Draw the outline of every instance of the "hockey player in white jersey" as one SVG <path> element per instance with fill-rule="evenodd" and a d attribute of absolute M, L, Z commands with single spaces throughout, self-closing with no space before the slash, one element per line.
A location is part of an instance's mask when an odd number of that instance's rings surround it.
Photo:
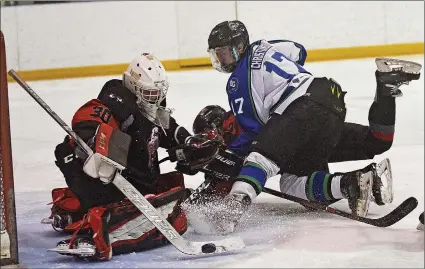
<path fill-rule="evenodd" d="M 246 28 L 241 21 L 225 21 L 214 27 L 208 39 L 209 52 L 213 66 L 218 71 L 231 74 L 226 87 L 229 103 L 237 122 L 244 131 L 228 147 L 240 156 L 247 156 L 236 180 L 221 206 L 221 227 L 223 233 L 231 232 L 249 205 L 261 192 L 268 178 L 279 174 L 295 176 L 290 184 L 293 194 L 309 200 L 330 201 L 346 198 L 354 215 L 366 216 L 371 198 L 373 183 L 380 184 L 380 172 L 376 165 L 372 164 L 362 169 L 345 173 L 327 173 L 328 158 L 337 151 L 338 143 L 342 135 L 348 135 L 352 126 L 344 126 L 346 111 L 344 100 L 345 92 L 337 82 L 332 79 L 315 77 L 302 66 L 305 58 L 303 49 L 295 49 L 296 53 L 289 53 L 275 41 L 269 42 L 262 40 L 250 44 Z M 415 63 L 396 60 L 392 62 L 381 60 L 377 61 L 378 69 L 375 74 L 377 80 L 376 107 L 381 102 L 394 103 L 394 97 L 401 95 L 399 86 L 418 79 L 421 66 Z M 371 123 L 372 136 L 386 140 L 391 146 L 394 127 L 395 115 L 390 115 L 377 124 Z M 374 193 L 378 203 L 391 202 L 393 196 L 382 197 L 382 193 Z M 375 190 L 381 190 L 379 185 Z"/>

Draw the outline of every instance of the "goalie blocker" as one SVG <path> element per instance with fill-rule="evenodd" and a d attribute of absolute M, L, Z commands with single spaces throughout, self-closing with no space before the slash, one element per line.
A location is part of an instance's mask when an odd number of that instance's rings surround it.
<path fill-rule="evenodd" d="M 125 167 L 127 166 L 127 158 L 131 140 L 130 136 L 116 129 L 109 125 L 103 123 L 99 125 L 93 140 L 95 141 L 93 147 L 94 153 L 87 158 L 83 166 L 83 171 L 92 178 L 98 178 L 105 183 L 110 183 L 116 171 L 116 167 L 109 163 L 111 160 Z"/>

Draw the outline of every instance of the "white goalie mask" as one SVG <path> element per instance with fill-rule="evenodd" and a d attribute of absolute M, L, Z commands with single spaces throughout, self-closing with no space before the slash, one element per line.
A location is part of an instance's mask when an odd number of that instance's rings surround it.
<path fill-rule="evenodd" d="M 144 53 L 135 57 L 126 70 L 123 75 L 123 85 L 137 96 L 137 103 L 142 113 L 148 120 L 161 127 L 167 129 L 169 128 L 169 119 L 171 112 L 171 110 L 161 106 L 161 103 L 166 97 L 169 85 L 168 78 L 164 67 L 160 61 L 153 55 L 149 53 Z"/>

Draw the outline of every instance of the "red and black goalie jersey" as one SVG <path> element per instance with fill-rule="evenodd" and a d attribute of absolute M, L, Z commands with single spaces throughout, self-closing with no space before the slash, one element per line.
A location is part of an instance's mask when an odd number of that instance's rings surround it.
<path fill-rule="evenodd" d="M 78 109 L 72 120 L 72 128 L 85 142 L 90 144 L 89 140 L 94 136 L 98 127 L 102 123 L 107 124 L 129 135 L 132 139 L 129 153 L 127 161 L 128 167 L 133 172 L 124 171 L 124 176 L 147 182 L 151 182 L 160 174 L 159 167 L 157 149 L 160 147 L 167 149 L 171 148 L 184 141 L 190 134 L 186 129 L 178 125 L 174 118 L 170 117 L 170 121 L 169 128 L 165 130 L 153 123 L 143 116 L 136 102 L 137 99 L 135 95 L 122 85 L 122 80 L 113 79 L 105 83 L 97 99 L 91 100 Z M 161 105 L 165 106 L 165 99 Z"/>

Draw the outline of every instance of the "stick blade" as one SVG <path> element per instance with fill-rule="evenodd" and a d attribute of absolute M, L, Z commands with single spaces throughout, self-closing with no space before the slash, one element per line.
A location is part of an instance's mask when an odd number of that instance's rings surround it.
<path fill-rule="evenodd" d="M 380 218 L 376 219 L 369 219 L 368 223 L 378 227 L 387 227 L 391 226 L 399 221 L 405 217 L 409 214 L 418 206 L 418 202 L 416 198 L 414 197 L 409 197 L 404 201 L 395 209 L 388 214 Z"/>

